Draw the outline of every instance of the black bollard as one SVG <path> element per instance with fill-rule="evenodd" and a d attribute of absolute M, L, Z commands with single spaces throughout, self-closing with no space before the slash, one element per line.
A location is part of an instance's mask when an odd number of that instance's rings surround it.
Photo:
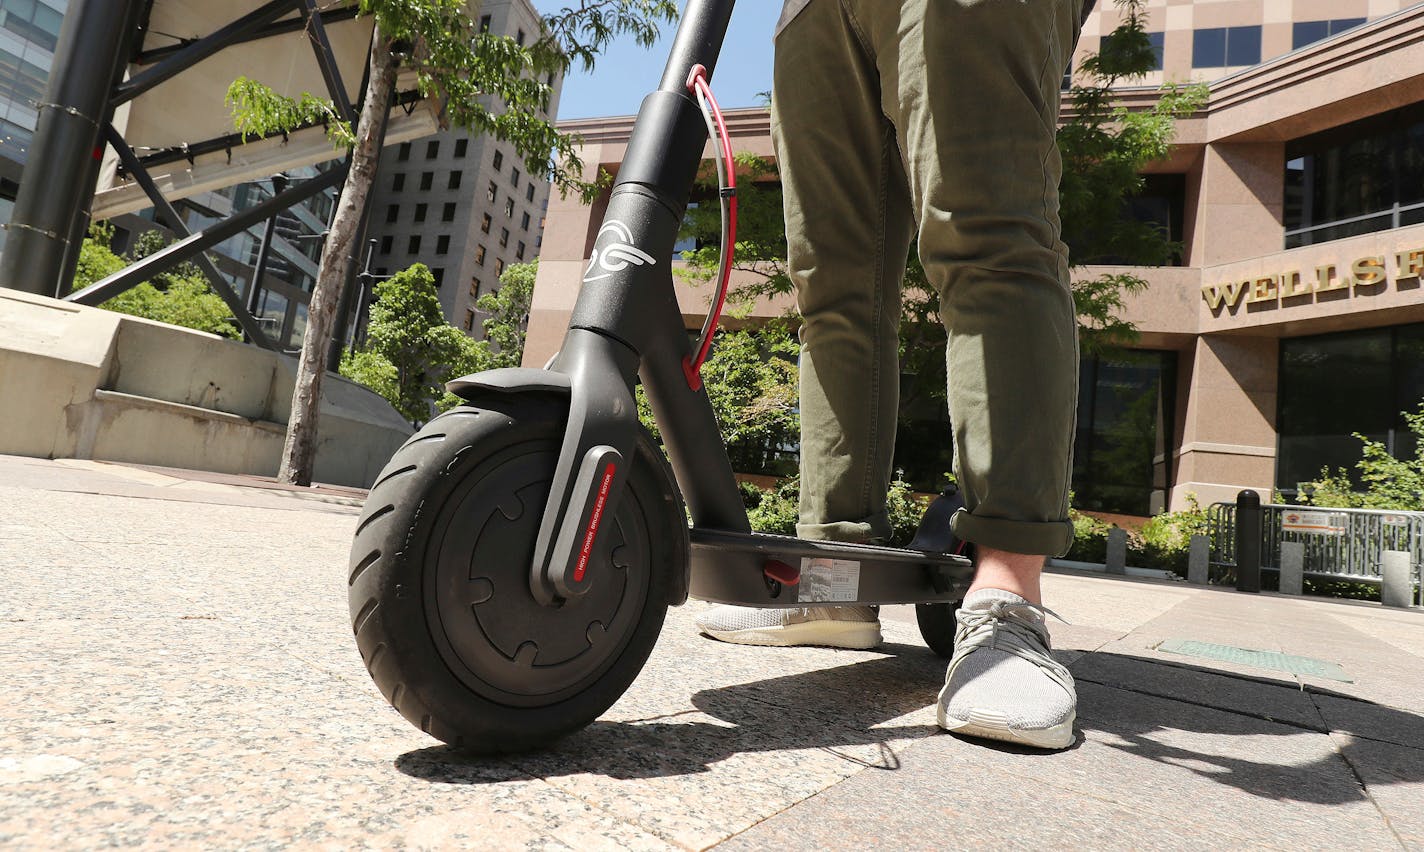
<path fill-rule="evenodd" d="M 1261 590 L 1261 566 L 1262 514 L 1260 497 L 1254 490 L 1244 490 L 1238 493 L 1236 504 L 1236 587 L 1238 591 L 1255 593 Z"/>

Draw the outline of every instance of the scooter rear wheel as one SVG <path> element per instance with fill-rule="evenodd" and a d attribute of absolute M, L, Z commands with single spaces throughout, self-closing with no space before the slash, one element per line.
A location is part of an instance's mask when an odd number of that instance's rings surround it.
<path fill-rule="evenodd" d="M 953 656 L 955 644 L 955 635 L 957 628 L 956 613 L 960 604 L 957 602 L 945 604 L 918 604 L 915 608 L 917 620 L 921 635 L 930 649 L 942 658 L 949 658 Z"/>
<path fill-rule="evenodd" d="M 351 553 L 348 597 L 353 628 L 366 668 L 390 704 L 421 730 L 449 744 L 474 752 L 510 752 L 537 747 L 590 723 L 619 698 L 639 672 L 655 642 L 666 614 L 670 571 L 681 571 L 687 557 L 674 531 L 687 526 L 664 459 L 645 436 L 639 445 L 624 494 L 602 527 L 589 570 L 598 580 L 586 595 L 558 606 L 539 605 L 529 589 L 529 574 L 535 540 L 557 460 L 567 412 L 563 400 L 535 393 L 481 399 L 479 407 L 461 406 L 429 422 L 397 452 L 380 475 L 362 511 Z"/>

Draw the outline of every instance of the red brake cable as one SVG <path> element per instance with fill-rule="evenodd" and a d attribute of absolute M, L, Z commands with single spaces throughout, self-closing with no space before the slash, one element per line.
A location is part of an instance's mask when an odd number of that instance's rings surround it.
<path fill-rule="evenodd" d="M 702 388 L 700 369 L 706 359 L 726 301 L 735 251 L 737 207 L 735 167 L 729 135 L 723 115 L 708 83 L 706 68 L 699 64 L 692 68 L 687 81 L 687 88 L 697 99 L 708 126 L 709 136 L 713 142 L 719 181 L 719 194 L 722 217 L 723 242 L 717 277 L 718 285 L 716 297 L 703 326 L 700 339 L 695 349 L 695 356 L 684 356 L 683 370 L 689 386 L 694 391 Z"/>

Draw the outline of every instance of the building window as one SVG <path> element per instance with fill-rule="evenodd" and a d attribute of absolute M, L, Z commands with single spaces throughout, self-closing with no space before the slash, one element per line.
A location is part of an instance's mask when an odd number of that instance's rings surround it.
<path fill-rule="evenodd" d="M 1133 350 L 1106 356 L 1084 358 L 1080 363 L 1078 411 L 1072 483 L 1077 507 L 1145 516 L 1165 506 L 1171 478 L 1168 464 L 1172 454 L 1158 455 L 1157 446 L 1173 446 L 1176 353 Z"/>
<path fill-rule="evenodd" d="M 479 31 L 482 33 L 490 32 L 492 20 L 492 15 L 484 15 L 480 17 Z"/>
<path fill-rule="evenodd" d="M 486 234 L 490 233 L 492 222 L 492 218 L 490 214 L 486 213 L 482 215 L 481 226 L 481 232 Z"/>
<path fill-rule="evenodd" d="M 516 258 L 518 260 L 523 261 L 526 253 L 526 244 L 522 241 L 517 243 Z"/>
<path fill-rule="evenodd" d="M 463 325 L 463 329 L 467 331 L 472 330 L 475 318 L 475 311 L 472 309 L 467 309 L 465 313 L 465 317 Z"/>
<path fill-rule="evenodd" d="M 1146 33 L 1154 53 L 1154 63 L 1151 70 L 1161 70 L 1164 68 L 1165 34 L 1164 32 L 1159 31 Z"/>
<path fill-rule="evenodd" d="M 409 160 L 412 145 L 408 142 L 401 143 L 398 149 L 397 160 L 400 162 L 404 162 Z"/>
<path fill-rule="evenodd" d="M 413 235 L 409 237 L 408 244 L 408 253 L 413 255 L 420 253 L 421 239 L 420 235 Z"/>
<path fill-rule="evenodd" d="M 479 297 L 480 293 L 481 281 L 476 277 L 471 277 L 469 292 L 472 297 Z"/>
<path fill-rule="evenodd" d="M 477 247 L 475 255 L 475 262 L 479 265 L 483 266 L 485 263 L 486 247 L 482 244 Z"/>
<path fill-rule="evenodd" d="M 551 72 L 546 75 L 546 85 L 552 88 L 554 84 L 554 74 Z"/>
<path fill-rule="evenodd" d="M 1381 443 L 1394 458 L 1411 459 L 1417 453 L 1416 438 L 1400 412 L 1415 412 L 1424 393 L 1424 325 L 1416 324 L 1283 340 L 1281 344 L 1277 422 L 1279 439 L 1276 476 L 1277 488 L 1288 498 L 1295 497 L 1300 484 L 1318 479 L 1323 467 L 1343 468 L 1357 486 L 1361 484 L 1355 464 L 1361 459 L 1361 443 L 1353 434 Z"/>
<path fill-rule="evenodd" d="M 1325 39 L 1365 23 L 1367 18 L 1349 18 L 1345 19 L 1295 22 L 1292 27 L 1292 48 L 1297 49 Z"/>
<path fill-rule="evenodd" d="M 391 204 L 387 206 L 386 217 L 386 223 L 395 223 L 398 221 L 399 213 L 399 204 Z"/>
<path fill-rule="evenodd" d="M 499 243 L 500 247 L 507 247 L 509 239 L 509 230 L 506 228 L 502 228 Z"/>
<path fill-rule="evenodd" d="M 514 198 L 508 198 L 505 202 L 504 212 L 507 218 L 512 218 L 514 210 Z"/>
<path fill-rule="evenodd" d="M 405 173 L 397 173 L 393 176 L 392 183 L 392 190 L 396 192 L 403 191 L 405 180 Z"/>
<path fill-rule="evenodd" d="M 497 171 L 501 170 L 503 162 L 503 152 L 496 150 L 494 154 L 492 168 Z"/>
<path fill-rule="evenodd" d="M 530 214 L 527 211 L 522 213 L 521 220 L 521 230 L 527 231 L 531 220 Z"/>
<path fill-rule="evenodd" d="M 518 187 L 521 175 L 519 168 L 511 168 L 511 186 Z"/>
<path fill-rule="evenodd" d="M 1286 249 L 1310 245 L 1357 235 L 1424 223 L 1424 104 L 1415 104 L 1287 143 L 1283 215 Z"/>
<path fill-rule="evenodd" d="M 439 140 L 433 140 L 427 143 L 426 152 L 426 159 L 437 159 L 440 145 Z"/>
<path fill-rule="evenodd" d="M 534 199 L 535 191 L 535 184 L 531 182 L 527 187 L 526 194 L 526 200 L 532 203 Z"/>
<path fill-rule="evenodd" d="M 424 172 L 421 174 L 420 185 L 420 190 L 428 190 L 432 189 L 434 173 L 432 172 Z"/>
<path fill-rule="evenodd" d="M 1261 62 L 1261 25 L 1200 29 L 1193 32 L 1193 68 L 1232 67 L 1252 65 Z"/>
<path fill-rule="evenodd" d="M 468 138 L 460 138 L 455 141 L 454 154 L 454 158 L 463 158 L 467 155 L 468 143 L 469 142 Z"/>
<path fill-rule="evenodd" d="M 523 46 L 525 42 L 526 34 L 521 28 L 517 30 L 516 42 L 519 46 Z"/>
<path fill-rule="evenodd" d="M 496 276 L 499 276 L 503 274 L 505 267 L 505 261 L 500 258 L 496 258 L 494 267 Z"/>
<path fill-rule="evenodd" d="M 490 202 L 494 202 L 496 200 L 498 193 L 498 185 L 496 181 L 490 180 L 488 188 L 487 197 Z"/>
<path fill-rule="evenodd" d="M 443 205 L 442 214 L 442 222 L 452 222 L 455 218 L 457 207 L 457 202 L 448 202 Z"/>
<path fill-rule="evenodd" d="M 445 270 L 442 268 L 437 267 L 431 269 L 434 287 L 438 289 L 442 287 Z"/>
<path fill-rule="evenodd" d="M 421 223 L 426 221 L 428 205 L 424 203 L 420 203 L 415 206 L 414 215 L 414 222 Z"/>
<path fill-rule="evenodd" d="M 462 171 L 455 170 L 450 172 L 447 187 L 451 190 L 456 190 L 460 188 L 462 180 Z"/>
<path fill-rule="evenodd" d="M 382 237 L 380 244 L 380 253 L 383 255 L 389 255 L 393 248 L 393 238 L 390 234 Z"/>
<path fill-rule="evenodd" d="M 440 235 L 437 237 L 436 254 L 439 255 L 444 255 L 449 253 L 450 237 L 449 235 Z"/>

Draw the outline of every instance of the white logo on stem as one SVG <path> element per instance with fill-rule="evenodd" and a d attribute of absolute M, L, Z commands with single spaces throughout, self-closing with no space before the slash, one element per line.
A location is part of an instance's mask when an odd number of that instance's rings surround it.
<path fill-rule="evenodd" d="M 601 238 L 605 232 L 611 232 L 622 241 L 605 247 L 601 252 L 596 247 L 592 252 L 583 282 L 590 282 L 604 279 L 631 266 L 650 265 L 656 263 L 654 258 L 632 244 L 631 230 L 624 224 L 616 220 L 611 220 L 601 227 L 597 237 Z M 603 273 L 595 275 L 595 270 Z"/>

